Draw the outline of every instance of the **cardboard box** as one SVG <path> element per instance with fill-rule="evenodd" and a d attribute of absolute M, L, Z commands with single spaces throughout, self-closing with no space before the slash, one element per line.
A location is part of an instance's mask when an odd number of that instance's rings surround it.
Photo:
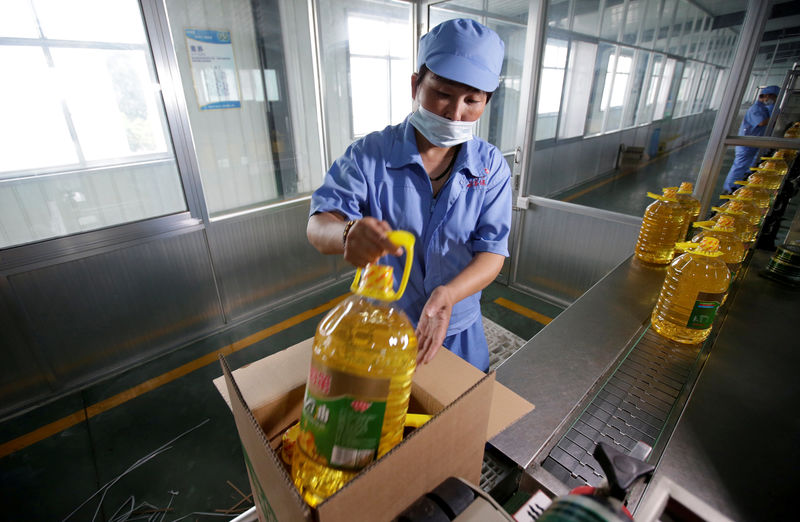
<path fill-rule="evenodd" d="M 447 477 L 456 476 L 475 483 L 479 482 L 485 442 L 533 408 L 531 404 L 496 382 L 494 373 L 485 374 L 443 348 L 429 364 L 418 367 L 413 380 L 410 412 L 434 414 L 434 418 L 412 433 L 400 444 L 382 458 L 370 465 L 338 492 L 314 508 L 309 507 L 299 495 L 277 453 L 283 432 L 300 417 L 311 353 L 311 338 L 294 346 L 231 373 L 224 357 L 220 357 L 224 375 L 213 382 L 232 410 L 242 444 L 251 485 L 260 520 L 335 522 L 357 520 L 391 520 L 419 497 L 434 488 Z"/>

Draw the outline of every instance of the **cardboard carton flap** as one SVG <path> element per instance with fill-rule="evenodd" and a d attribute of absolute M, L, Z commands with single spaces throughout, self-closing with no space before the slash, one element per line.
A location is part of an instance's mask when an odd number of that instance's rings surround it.
<path fill-rule="evenodd" d="M 465 385 L 471 385 L 483 378 L 486 374 L 443 347 L 428 364 L 418 366 L 414 378 L 414 394 L 418 397 L 427 395 L 429 401 L 435 401 L 442 405 L 449 404 L 459 396 Z M 491 439 L 524 415 L 534 409 L 534 405 L 501 384 L 494 381 L 491 406 L 486 440 Z M 430 410 L 437 411 L 437 407 Z"/>
<path fill-rule="evenodd" d="M 274 354 L 233 371 L 232 374 L 250 410 L 256 410 L 259 406 L 270 402 L 287 391 L 300 386 L 305 386 L 310 362 L 312 337 Z M 223 375 L 212 381 L 230 408 L 231 404 Z"/>
<path fill-rule="evenodd" d="M 259 423 L 251 413 L 236 382 L 232 376 L 224 357 L 220 357 L 224 381 L 242 446 L 255 503 L 259 512 L 259 520 L 311 520 L 311 512 L 292 484 L 290 478 L 276 455 L 272 450 Z M 271 492 L 278 484 L 286 494 L 275 494 Z"/>

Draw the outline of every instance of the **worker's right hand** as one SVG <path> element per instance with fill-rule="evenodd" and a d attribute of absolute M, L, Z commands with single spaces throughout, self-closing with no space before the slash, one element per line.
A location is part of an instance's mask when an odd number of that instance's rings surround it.
<path fill-rule="evenodd" d="M 344 250 L 344 256 L 345 260 L 357 267 L 363 267 L 370 263 L 374 263 L 381 257 L 388 254 L 396 256 L 402 255 L 403 249 L 394 245 L 386 236 L 392 229 L 386 221 L 380 221 L 371 217 L 365 217 L 360 219 L 352 226 L 347 235 Z"/>

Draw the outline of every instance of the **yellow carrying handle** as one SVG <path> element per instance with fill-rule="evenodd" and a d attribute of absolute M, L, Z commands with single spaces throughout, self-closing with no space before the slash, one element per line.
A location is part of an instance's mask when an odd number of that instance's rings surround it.
<path fill-rule="evenodd" d="M 413 258 L 413 249 L 415 242 L 415 237 L 411 232 L 400 230 L 395 230 L 387 233 L 387 239 L 397 246 L 405 249 L 406 260 L 402 277 L 398 290 L 392 295 L 386 296 L 385 300 L 394 301 L 401 298 L 406 288 L 410 274 Z M 355 294 L 361 274 L 361 268 L 357 268 L 354 280 L 350 288 Z"/>

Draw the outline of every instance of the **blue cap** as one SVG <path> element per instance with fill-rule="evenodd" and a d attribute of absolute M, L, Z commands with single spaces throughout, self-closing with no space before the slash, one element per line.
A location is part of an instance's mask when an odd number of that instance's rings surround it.
<path fill-rule="evenodd" d="M 775 85 L 771 85 L 766 87 L 761 90 L 760 95 L 767 95 L 771 94 L 776 95 L 780 92 L 780 88 L 779 87 Z"/>
<path fill-rule="evenodd" d="M 467 19 L 454 19 L 443 22 L 435 27 L 420 39 L 417 68 L 426 65 L 429 70 L 444 78 L 468 85 L 486 92 L 492 92 L 497 88 L 504 55 L 504 43 L 494 31 L 473 20 Z"/>

